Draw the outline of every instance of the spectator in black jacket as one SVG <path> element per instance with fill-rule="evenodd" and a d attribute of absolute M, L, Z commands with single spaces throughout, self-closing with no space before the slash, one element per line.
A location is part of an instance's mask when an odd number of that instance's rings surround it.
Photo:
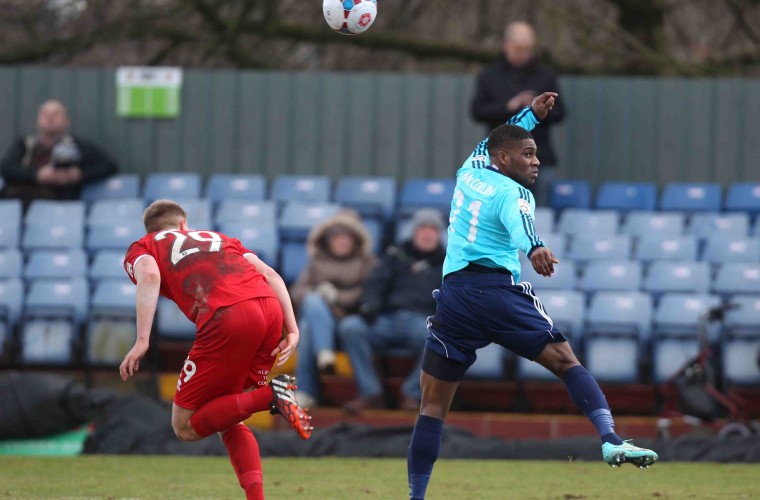
<path fill-rule="evenodd" d="M 5 182 L 4 197 L 21 198 L 26 206 L 31 200 L 40 198 L 53 199 L 77 199 L 82 185 L 104 178 L 117 172 L 117 165 L 95 145 L 81 138 L 73 136 L 69 133 L 70 121 L 65 107 L 60 101 L 48 100 L 39 109 L 37 120 L 37 134 L 20 138 L 11 145 L 0 165 L 0 169 Z"/>
<path fill-rule="evenodd" d="M 359 397 L 345 405 L 346 411 L 355 412 L 370 408 L 379 408 L 383 406 L 382 387 L 373 366 L 373 354 L 392 350 L 396 353 L 404 352 L 410 356 L 419 358 L 415 367 L 402 386 L 402 409 L 419 410 L 421 357 L 427 336 L 427 317 L 435 313 L 436 305 L 432 295 L 433 290 L 440 287 L 445 250 L 441 242 L 441 233 L 443 226 L 441 214 L 435 209 L 421 209 L 413 215 L 412 223 L 413 231 L 411 239 L 398 246 L 389 247 L 366 281 L 358 315 L 352 315 L 345 318 L 338 324 L 338 332 L 343 347 L 349 355 L 358 387 Z"/>
<path fill-rule="evenodd" d="M 541 126 L 531 131 L 537 146 L 537 156 L 541 164 L 539 178 L 532 189 L 538 205 L 545 205 L 549 202 L 548 198 L 551 181 L 556 177 L 555 170 L 558 161 L 550 141 L 550 129 L 552 124 L 562 121 L 564 114 L 564 107 L 555 72 L 551 69 L 538 63 L 534 58 L 535 34 L 530 24 L 523 22 L 513 22 L 506 27 L 502 46 L 504 57 L 486 68 L 478 75 L 475 94 L 471 108 L 474 120 L 485 123 L 489 132 L 503 123 L 522 108 L 530 105 L 534 97 L 548 91 L 556 92 L 560 94 L 551 113 L 546 117 Z"/>

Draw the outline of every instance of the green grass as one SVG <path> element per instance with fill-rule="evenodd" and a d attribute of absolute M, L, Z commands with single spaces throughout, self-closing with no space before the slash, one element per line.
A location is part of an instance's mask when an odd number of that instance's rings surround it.
<path fill-rule="evenodd" d="M 740 464 L 684 463 L 661 463 L 648 470 L 640 470 L 628 465 L 613 470 L 601 462 L 439 460 L 428 490 L 428 499 L 592 499 L 596 498 L 721 499 L 760 498 L 760 466 Z M 138 498 L 142 499 L 187 498 L 244 498 L 226 458 L 211 457 L 82 456 L 68 458 L 0 457 L 0 498 Z M 348 458 L 264 459 L 265 489 L 268 499 L 401 499 L 407 496 L 405 460 Z"/>

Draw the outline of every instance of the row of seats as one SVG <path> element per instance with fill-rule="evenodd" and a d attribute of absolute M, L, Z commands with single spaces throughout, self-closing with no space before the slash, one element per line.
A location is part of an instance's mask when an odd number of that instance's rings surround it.
<path fill-rule="evenodd" d="M 342 204 L 360 206 L 369 211 L 391 215 L 398 205 L 402 210 L 424 206 L 438 207 L 448 211 L 454 187 L 454 178 L 438 179 L 412 179 L 404 181 L 399 190 L 394 177 L 372 176 L 347 176 L 336 181 L 334 195 L 329 177 L 317 175 L 281 175 L 274 179 L 268 194 L 266 180 L 263 175 L 249 174 L 213 174 L 204 186 L 199 173 L 149 173 L 141 190 L 139 177 L 135 174 L 124 174 L 87 187 L 82 194 L 87 202 L 99 199 L 141 197 L 147 200 L 162 198 L 194 199 L 203 197 L 216 202 L 231 198 L 251 200 L 269 199 L 280 202 L 296 199 L 304 201 L 323 202 L 335 201 Z M 608 182 L 601 185 L 595 198 L 592 198 L 591 183 L 584 181 L 563 180 L 554 183 L 551 195 L 551 206 L 556 209 L 575 208 L 593 208 L 623 211 L 637 210 L 716 211 L 744 211 L 755 215 L 760 213 L 760 183 L 736 183 L 729 186 L 724 199 L 721 185 L 712 183 L 672 183 L 665 186 L 658 199 L 657 187 L 654 183 Z"/>
<path fill-rule="evenodd" d="M 587 367 L 600 381 L 625 383 L 645 381 L 664 382 L 679 368 L 698 353 L 701 347 L 699 339 L 702 327 L 713 349 L 719 352 L 723 377 L 729 382 L 736 384 L 756 384 L 760 382 L 760 295 L 742 295 L 733 297 L 730 303 L 724 303 L 716 295 L 683 293 L 666 294 L 655 305 L 650 295 L 639 292 L 598 292 L 588 302 L 582 293 L 575 291 L 552 290 L 540 293 L 541 300 L 557 327 L 568 337 L 574 349 Z M 504 376 L 505 352 L 494 345 L 478 351 L 478 360 L 469 372 L 470 376 L 491 378 Z M 553 375 L 537 364 L 518 357 L 516 377 L 520 379 L 539 380 L 551 380 Z M 703 322 L 709 309 L 722 307 L 727 309 L 722 328 L 709 328 Z"/>

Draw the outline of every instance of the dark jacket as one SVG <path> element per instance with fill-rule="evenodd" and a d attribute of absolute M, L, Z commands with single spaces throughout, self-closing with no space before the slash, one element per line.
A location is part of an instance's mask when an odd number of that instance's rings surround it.
<path fill-rule="evenodd" d="M 506 109 L 507 102 L 522 91 L 531 90 L 538 94 L 549 91 L 554 91 L 560 94 L 553 109 L 542 123 L 531 132 L 538 148 L 537 156 L 543 166 L 556 166 L 558 161 L 551 145 L 549 132 L 552 124 L 559 122 L 565 117 L 562 97 L 554 71 L 534 61 L 524 68 L 513 67 L 502 55 L 499 61 L 483 69 L 477 78 L 476 91 L 471 107 L 472 116 L 475 120 L 486 124 L 489 132 L 506 121 L 510 116 Z"/>
<path fill-rule="evenodd" d="M 30 164 L 29 160 L 31 156 L 30 148 L 34 148 L 34 136 L 21 137 L 12 144 L 0 164 L 0 171 L 5 181 L 7 191 L 12 195 L 13 187 L 18 186 L 22 191 L 31 193 L 36 189 L 40 189 L 39 197 L 66 199 L 75 199 L 79 197 L 79 190 L 82 185 L 99 180 L 118 172 L 118 166 L 108 156 L 92 143 L 84 139 L 74 136 L 68 136 L 78 147 L 80 158 L 77 164 L 82 171 L 81 185 L 70 186 L 39 186 L 36 181 L 37 167 Z"/>
<path fill-rule="evenodd" d="M 432 294 L 433 290 L 440 287 L 442 279 L 442 269 L 446 250 L 441 246 L 432 253 L 424 254 L 416 250 L 409 240 L 397 247 L 393 245 L 387 249 L 380 262 L 374 267 L 365 284 L 360 313 L 371 322 L 377 315 L 402 309 L 430 315 L 435 313 L 436 306 Z"/>

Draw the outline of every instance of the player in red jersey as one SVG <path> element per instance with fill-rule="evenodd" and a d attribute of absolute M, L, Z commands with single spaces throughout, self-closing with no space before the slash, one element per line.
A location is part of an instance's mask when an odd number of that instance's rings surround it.
<path fill-rule="evenodd" d="M 188 229 L 185 209 L 171 200 L 156 200 L 145 210 L 143 221 L 148 234 L 130 246 L 125 257 L 124 268 L 136 286 L 137 340 L 119 367 L 121 379 L 126 380 L 138 371 L 140 361 L 148 350 L 150 334 L 159 294 L 173 300 L 187 317 L 197 325 L 196 337 L 179 378 L 172 411 L 172 426 L 179 439 L 189 441 L 199 440 L 216 432 L 220 432 L 241 486 L 250 500 L 264 498 L 261 462 L 256 438 L 242 422 L 255 412 L 269 410 L 286 418 L 303 439 L 308 439 L 311 433 L 310 417 L 297 404 L 294 394 L 294 378 L 282 374 L 267 384 L 267 377 L 278 355 L 277 366 L 281 366 L 295 350 L 299 339 L 299 332 L 286 286 L 281 277 L 237 240 L 213 231 Z"/>

